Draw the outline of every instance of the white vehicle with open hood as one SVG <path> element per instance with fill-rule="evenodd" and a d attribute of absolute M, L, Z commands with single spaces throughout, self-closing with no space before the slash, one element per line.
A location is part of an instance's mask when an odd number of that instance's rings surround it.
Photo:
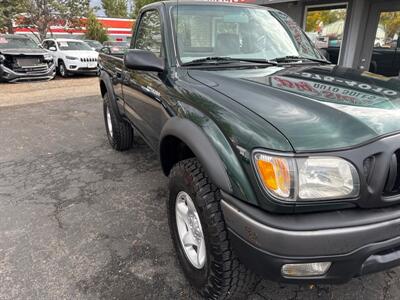
<path fill-rule="evenodd" d="M 84 41 L 73 39 L 45 39 L 42 44 L 43 48 L 49 50 L 53 56 L 59 73 L 62 77 L 66 77 L 72 74 L 91 74 L 98 75 L 98 52 L 92 50 Z"/>

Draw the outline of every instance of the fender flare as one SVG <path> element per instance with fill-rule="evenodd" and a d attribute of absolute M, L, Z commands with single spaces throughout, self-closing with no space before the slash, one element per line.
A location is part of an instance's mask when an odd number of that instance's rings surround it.
<path fill-rule="evenodd" d="M 169 119 L 162 129 L 160 139 L 160 145 L 159 149 L 161 150 L 164 137 L 171 136 L 178 138 L 190 148 L 202 165 L 207 173 L 210 177 L 215 185 L 226 192 L 231 193 L 233 189 L 225 166 L 217 152 L 204 132 L 199 126 L 187 119 L 183 119 L 178 117 L 174 117 Z M 169 173 L 162 166 L 165 174 Z M 162 153 L 160 152 L 160 158 L 162 161 Z"/>
<path fill-rule="evenodd" d="M 120 111 L 119 111 L 115 95 L 112 83 L 112 80 L 107 72 L 103 70 L 102 69 L 99 77 L 100 79 L 100 85 L 102 81 L 103 82 L 106 88 L 106 91 L 108 95 L 112 108 L 116 114 L 118 120 L 121 121 L 122 121 L 122 119 Z"/>

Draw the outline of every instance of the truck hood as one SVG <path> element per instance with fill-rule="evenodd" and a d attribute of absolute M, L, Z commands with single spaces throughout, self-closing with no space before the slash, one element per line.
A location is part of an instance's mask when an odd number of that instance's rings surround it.
<path fill-rule="evenodd" d="M 189 70 L 189 75 L 194 79 L 223 94 L 247 108 L 264 119 L 275 127 L 288 139 L 295 151 L 299 152 L 332 150 L 350 147 L 364 143 L 384 135 L 400 132 L 400 80 L 387 78 L 371 73 L 329 65 L 327 66 L 294 65 L 285 67 L 275 66 L 257 69 L 219 69 L 209 70 L 193 69 Z"/>
<path fill-rule="evenodd" d="M 30 48 L 25 49 L 21 48 L 22 49 L 0 49 L 0 54 L 7 55 L 43 55 L 49 53 L 48 51 L 41 49 L 28 49 Z"/>

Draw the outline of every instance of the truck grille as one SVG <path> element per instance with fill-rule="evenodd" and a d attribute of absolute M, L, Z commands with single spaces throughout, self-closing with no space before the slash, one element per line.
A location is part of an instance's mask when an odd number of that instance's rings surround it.
<path fill-rule="evenodd" d="M 81 60 L 80 58 L 81 62 L 96 62 L 97 60 L 97 58 L 81 58 Z"/>
<path fill-rule="evenodd" d="M 383 197 L 384 196 L 388 197 L 400 194 L 400 149 L 393 153 L 390 159 L 388 172 L 384 189 L 383 193 Z"/>

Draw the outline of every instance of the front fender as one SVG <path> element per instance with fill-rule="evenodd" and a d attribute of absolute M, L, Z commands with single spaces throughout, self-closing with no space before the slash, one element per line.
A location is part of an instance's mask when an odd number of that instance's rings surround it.
<path fill-rule="evenodd" d="M 199 112 L 199 118 L 193 118 L 189 119 L 178 117 L 174 117 L 167 121 L 163 128 L 160 140 L 162 142 L 166 136 L 173 136 L 178 138 L 188 146 L 199 160 L 207 173 L 215 185 L 221 189 L 237 197 L 253 204 L 257 204 L 254 193 L 245 173 L 239 161 L 230 144 L 216 124 L 210 119 Z"/>
<path fill-rule="evenodd" d="M 112 80 L 110 76 L 105 70 L 101 70 L 99 78 L 100 83 L 100 87 L 102 95 L 103 97 L 106 91 L 106 93 L 107 93 L 113 110 L 119 113 L 116 113 L 116 117 L 121 121 L 122 121 L 121 112 L 119 109 L 115 95 L 113 87 Z"/>

